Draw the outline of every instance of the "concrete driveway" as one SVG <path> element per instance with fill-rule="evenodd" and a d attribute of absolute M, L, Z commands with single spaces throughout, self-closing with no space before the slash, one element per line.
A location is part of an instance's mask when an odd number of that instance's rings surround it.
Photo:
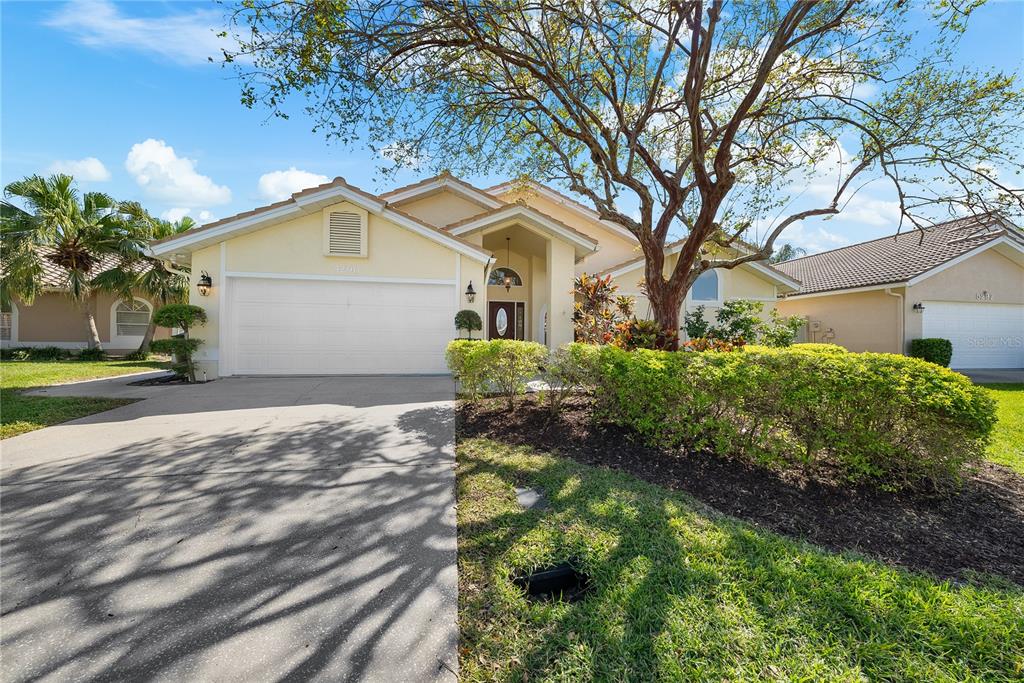
<path fill-rule="evenodd" d="M 121 381 L 52 389 L 51 393 L 152 395 L 152 399 L 1 442 L 0 513 L 3 680 L 166 680 L 170 681 L 361 680 L 453 680 L 456 667 L 456 542 L 454 512 L 454 432 L 451 379 L 442 377 L 234 378 L 197 386 L 124 389 Z"/>

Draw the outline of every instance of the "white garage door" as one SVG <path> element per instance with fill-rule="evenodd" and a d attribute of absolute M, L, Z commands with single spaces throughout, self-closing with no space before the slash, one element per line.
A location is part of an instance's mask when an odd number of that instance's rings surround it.
<path fill-rule="evenodd" d="M 946 338 L 951 340 L 953 347 L 952 368 L 1024 368 L 1024 306 L 980 303 L 923 302 L 925 307 L 923 314 L 923 336 Z"/>
<path fill-rule="evenodd" d="M 240 278 L 230 278 L 227 296 L 227 371 L 234 374 L 306 374 L 447 373 L 444 357 L 445 345 L 456 335 L 453 326 L 455 295 L 454 285 Z"/>

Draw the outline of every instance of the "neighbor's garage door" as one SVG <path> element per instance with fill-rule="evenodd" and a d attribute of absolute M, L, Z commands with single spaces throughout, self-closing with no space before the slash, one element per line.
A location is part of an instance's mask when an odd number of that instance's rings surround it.
<path fill-rule="evenodd" d="M 1024 368 L 1024 306 L 980 303 L 923 302 L 923 336 L 946 338 L 951 340 L 953 347 L 952 368 Z"/>
<path fill-rule="evenodd" d="M 227 294 L 228 351 L 227 370 L 234 374 L 349 374 L 372 373 L 446 373 L 444 353 L 447 342 L 453 338 L 454 290 L 453 285 L 231 278 Z"/>

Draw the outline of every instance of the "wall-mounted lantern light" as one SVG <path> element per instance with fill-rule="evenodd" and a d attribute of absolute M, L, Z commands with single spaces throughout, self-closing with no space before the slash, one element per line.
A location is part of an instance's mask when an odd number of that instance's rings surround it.
<path fill-rule="evenodd" d="M 475 299 L 476 293 L 474 289 L 471 280 L 465 292 L 466 299 L 468 303 L 473 303 Z"/>
<path fill-rule="evenodd" d="M 914 304 L 913 305 L 912 307 L 914 311 L 921 312 L 925 310 L 925 306 L 923 305 L 924 304 L 919 302 Z"/>
<path fill-rule="evenodd" d="M 212 287 L 212 279 L 208 272 L 202 271 L 200 277 L 197 282 L 197 290 L 201 296 L 208 296 L 209 292 Z"/>

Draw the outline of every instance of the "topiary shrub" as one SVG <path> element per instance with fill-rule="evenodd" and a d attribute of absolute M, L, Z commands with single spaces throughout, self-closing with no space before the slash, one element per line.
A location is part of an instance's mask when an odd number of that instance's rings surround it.
<path fill-rule="evenodd" d="M 173 368 L 179 375 L 187 378 L 189 382 L 195 383 L 196 379 L 193 355 L 204 340 L 188 338 L 191 327 L 208 322 L 205 310 L 197 306 L 186 304 L 169 304 L 155 311 L 153 317 L 155 324 L 170 328 L 182 328 L 183 336 L 153 341 L 150 348 L 155 352 L 171 354 L 175 360 Z"/>
<path fill-rule="evenodd" d="M 795 466 L 812 473 L 826 467 L 832 476 L 854 483 L 868 482 L 890 491 L 927 484 L 938 487 L 957 480 L 964 464 L 982 459 L 995 419 L 995 404 L 985 391 L 961 375 L 919 359 L 890 354 L 757 348 L 737 353 L 672 353 L 643 350 L 628 352 L 612 347 L 601 347 L 595 367 L 598 416 L 632 428 L 652 444 L 664 448 L 712 449 L 720 454 L 747 458 L 768 466 Z"/>
<path fill-rule="evenodd" d="M 457 330 L 467 330 L 469 339 L 472 339 L 472 332 L 482 330 L 482 321 L 480 315 L 475 311 L 471 309 L 463 309 L 457 313 L 454 320 L 455 326 Z"/>
<path fill-rule="evenodd" d="M 952 357 L 953 349 L 951 341 L 947 339 L 939 338 L 922 338 L 911 340 L 909 354 L 912 357 L 919 358 L 944 367 L 948 367 Z"/>

